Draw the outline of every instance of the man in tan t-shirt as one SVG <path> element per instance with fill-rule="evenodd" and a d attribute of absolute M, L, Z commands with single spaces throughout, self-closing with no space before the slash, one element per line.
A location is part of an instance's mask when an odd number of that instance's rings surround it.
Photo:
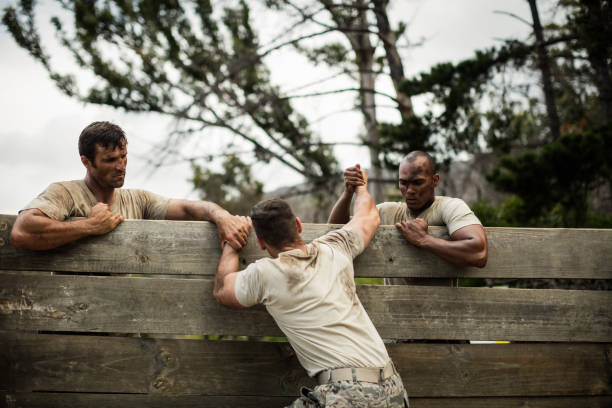
<path fill-rule="evenodd" d="M 362 252 L 373 236 L 379 224 L 379 217 L 373 200 L 363 185 L 356 189 L 355 215 L 350 222 L 341 229 L 330 232 L 308 244 L 301 239 L 302 224 L 285 201 L 277 199 L 261 202 L 252 209 L 251 216 L 259 245 L 273 257 L 260 259 L 239 272 L 238 251 L 228 245 L 223 245 L 214 285 L 214 295 L 217 301 L 225 305 L 237 308 L 263 304 L 287 337 L 302 365 L 310 376 L 316 377 L 319 385 L 312 390 L 303 388 L 300 396 L 289 407 L 379 407 L 402 408 L 407 406 L 407 397 L 400 377 L 395 370 L 381 339 L 357 296 L 354 280 L 353 258 Z M 244 222 L 250 225 L 251 220 L 245 217 Z"/>
<path fill-rule="evenodd" d="M 409 242 L 434 254 L 457 266 L 466 266 L 485 267 L 488 255 L 486 233 L 480 222 L 464 201 L 458 198 L 435 196 L 435 189 L 439 181 L 439 176 L 435 171 L 435 162 L 429 154 L 419 151 L 413 151 L 403 158 L 399 167 L 399 186 L 404 202 L 400 203 L 385 202 L 377 205 L 382 225 L 395 225 Z M 359 165 L 346 169 L 344 174 L 345 190 L 333 208 L 327 223 L 347 223 L 350 218 L 350 204 L 356 187 L 364 184 Z M 429 225 L 447 227 L 450 240 L 435 237 L 427 233 Z M 404 278 L 394 278 L 386 280 L 391 284 L 418 283 Z"/>
<path fill-rule="evenodd" d="M 90 235 L 101 235 L 111 231 L 126 218 L 133 219 L 199 220 L 214 222 L 217 226 L 220 238 L 227 241 L 238 249 L 245 245 L 249 230 L 239 222 L 239 218 L 232 215 L 222 208 L 212 202 L 168 199 L 144 190 L 122 189 L 126 172 L 127 158 L 127 140 L 121 127 L 108 122 L 94 122 L 83 130 L 79 138 L 79 153 L 86 170 L 85 178 L 81 180 L 53 183 L 43 192 L 20 211 L 11 233 L 11 242 L 13 246 L 34 250 L 44 250 L 54 248 Z M 86 217 L 80 220 L 64 221 L 72 217 Z"/>

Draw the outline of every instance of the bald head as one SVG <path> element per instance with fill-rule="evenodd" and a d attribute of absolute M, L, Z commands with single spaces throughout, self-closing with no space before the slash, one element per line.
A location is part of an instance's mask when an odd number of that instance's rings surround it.
<path fill-rule="evenodd" d="M 439 180 L 439 175 L 435 173 L 435 163 L 432 157 L 427 153 L 420 151 L 413 151 L 404 157 L 399 167 L 399 189 L 410 213 L 413 217 L 417 217 L 418 215 L 432 204 L 435 198 L 435 187 L 437 187 Z"/>
<path fill-rule="evenodd" d="M 428 175 L 434 175 L 436 172 L 436 166 L 435 161 L 432 156 L 425 152 L 416 150 L 409 153 L 404 157 L 400 163 L 400 167 L 405 163 L 414 164 L 417 160 L 422 158 L 426 160 L 427 169 L 426 170 Z"/>

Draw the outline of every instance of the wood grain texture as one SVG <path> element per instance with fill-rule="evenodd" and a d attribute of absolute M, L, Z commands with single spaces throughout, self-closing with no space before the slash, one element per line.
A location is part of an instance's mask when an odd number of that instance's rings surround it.
<path fill-rule="evenodd" d="M 452 277 L 612 279 L 612 230 L 567 229 L 488 228 L 489 260 L 485 268 L 456 268 L 435 256 L 408 244 L 393 226 L 381 226 L 372 242 L 362 255 L 356 259 L 355 268 L 356 276 L 369 277 L 409 277 L 442 278 Z M 44 270 L 51 271 L 162 274 L 214 275 L 219 255 L 219 247 L 215 225 L 205 222 L 129 220 L 119 225 L 117 229 L 104 236 L 90 237 L 51 251 L 36 252 L 16 249 L 10 243 L 10 231 L 15 219 L 15 215 L 0 215 L 0 225 L 6 226 L 0 233 L 0 270 Z M 257 246 L 252 233 L 248 244 L 241 254 L 241 264 L 246 265 L 266 255 Z M 304 224 L 303 238 L 308 242 L 339 226 L 319 224 Z M 446 229 L 442 227 L 430 227 L 430 234 L 446 238 Z"/>
<path fill-rule="evenodd" d="M 12 391 L 58 391 L 110 393 L 140 393 L 164 396 L 204 394 L 211 396 L 296 396 L 300 385 L 314 385 L 297 361 L 288 343 L 154 339 L 44 334 L 0 334 L 0 339 L 6 346 L 0 352 L 0 389 Z M 610 352 L 610 344 L 565 345 L 561 344 L 515 344 L 491 345 L 406 343 L 388 345 L 389 352 L 401 375 L 410 397 L 514 397 L 537 396 L 608 396 L 612 394 L 612 379 L 606 354 Z"/>
<path fill-rule="evenodd" d="M 282 407 L 292 402 L 293 398 L 289 397 L 253 397 L 225 396 L 221 397 L 200 395 L 178 396 L 165 396 L 126 394 L 34 393 L 0 393 L 0 408 L 62 408 L 66 407 L 77 408 L 107 407 L 124 408 L 241 408 Z M 612 397 L 567 397 L 521 398 L 410 398 L 410 408 L 609 408 L 612 404 Z"/>
<path fill-rule="evenodd" d="M 234 310 L 217 304 L 211 295 L 213 283 L 210 279 L 177 279 L 43 275 L 22 275 L 17 272 L 0 274 L 0 330 L 29 330 L 130 333 L 213 334 L 260 336 L 276 336 L 282 334 L 263 307 Z M 360 299 L 382 337 L 392 339 L 508 340 L 516 341 L 589 342 L 612 342 L 612 291 L 541 290 L 360 285 L 357 290 Z"/>
<path fill-rule="evenodd" d="M 106 408 L 110 407 L 117 408 L 264 408 L 283 407 L 291 403 L 296 398 L 288 397 L 236 396 L 213 396 L 199 395 L 177 396 L 162 396 L 147 394 L 93 394 L 71 393 L 0 393 L 0 408 L 90 408 L 99 407 Z"/>

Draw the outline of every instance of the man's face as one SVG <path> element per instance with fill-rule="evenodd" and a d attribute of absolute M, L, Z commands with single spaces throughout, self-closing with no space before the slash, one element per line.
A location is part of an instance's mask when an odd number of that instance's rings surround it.
<path fill-rule="evenodd" d="M 428 161 L 425 157 L 417 157 L 411 162 L 403 161 L 399 168 L 399 188 L 410 212 L 415 214 L 426 208 L 433 201 L 435 193 L 435 188 L 438 184 L 439 178 L 438 174 L 433 174 Z"/>
<path fill-rule="evenodd" d="M 93 164 L 87 158 L 85 164 L 90 175 L 101 188 L 118 188 L 123 186 L 126 172 L 127 158 L 127 148 L 125 142 L 119 147 L 104 147 L 100 145 L 96 145 L 96 151 Z"/>

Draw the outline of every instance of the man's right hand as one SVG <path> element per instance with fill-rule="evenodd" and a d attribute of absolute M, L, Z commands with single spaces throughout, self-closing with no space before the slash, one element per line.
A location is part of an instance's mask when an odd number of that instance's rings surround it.
<path fill-rule="evenodd" d="M 92 228 L 91 233 L 93 235 L 103 235 L 115 229 L 117 225 L 124 221 L 124 216 L 111 212 L 108 204 L 102 203 L 97 203 L 91 210 L 88 219 Z"/>
<path fill-rule="evenodd" d="M 355 166 L 347 168 L 344 173 L 344 181 L 345 187 L 347 192 L 351 194 L 355 192 L 356 187 L 361 186 L 367 185 L 367 176 L 365 175 L 365 171 L 361 169 L 359 164 L 356 164 Z"/>

